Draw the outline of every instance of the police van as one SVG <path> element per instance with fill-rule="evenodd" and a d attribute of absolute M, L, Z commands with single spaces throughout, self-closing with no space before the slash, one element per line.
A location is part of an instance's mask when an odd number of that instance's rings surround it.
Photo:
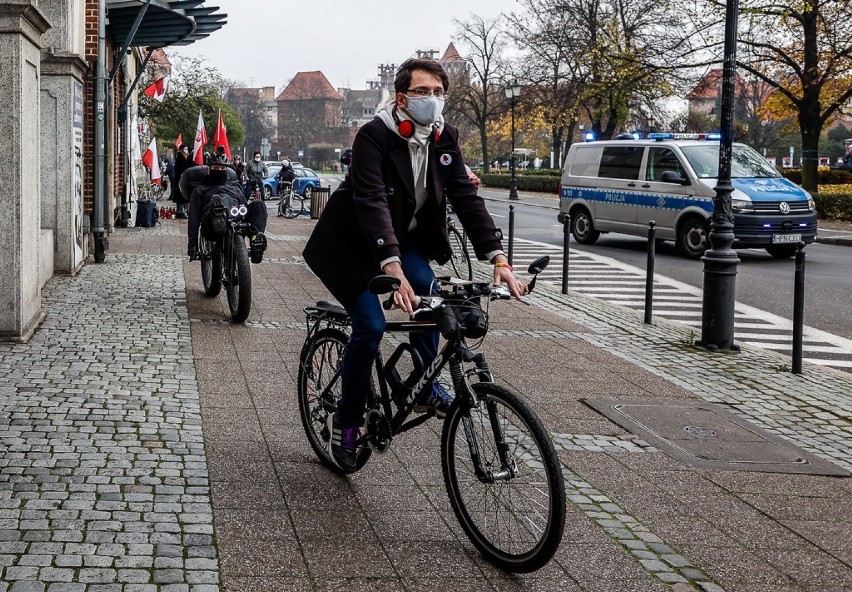
<path fill-rule="evenodd" d="M 593 244 L 602 233 L 613 232 L 647 237 L 648 222 L 655 220 L 657 239 L 675 241 L 680 250 L 690 258 L 699 258 L 709 246 L 708 236 L 718 174 L 719 134 L 649 134 L 647 139 L 614 140 L 580 143 L 571 146 L 563 169 L 560 188 L 560 223 L 570 213 L 571 233 L 579 244 Z M 771 256 L 781 258 L 793 255 L 799 242 L 813 243 L 817 230 L 817 217 L 814 201 L 806 191 L 780 175 L 763 157 L 746 145 L 735 143 L 732 149 L 731 169 L 735 248 L 763 247 Z"/>

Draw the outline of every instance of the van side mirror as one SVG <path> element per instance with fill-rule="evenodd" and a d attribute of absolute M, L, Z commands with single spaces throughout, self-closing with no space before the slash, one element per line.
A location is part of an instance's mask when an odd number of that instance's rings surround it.
<path fill-rule="evenodd" d="M 678 184 L 683 185 L 688 185 L 690 184 L 689 180 L 680 176 L 677 172 L 669 170 L 663 172 L 660 178 L 661 182 Z"/>

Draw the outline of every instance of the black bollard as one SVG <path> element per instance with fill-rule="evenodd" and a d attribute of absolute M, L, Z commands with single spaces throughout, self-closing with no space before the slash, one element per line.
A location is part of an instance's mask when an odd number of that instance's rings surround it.
<path fill-rule="evenodd" d="M 646 270 L 645 304 L 644 324 L 652 324 L 653 296 L 654 266 L 655 264 L 655 233 L 655 221 L 649 221 L 648 238 L 648 244 Z"/>
<path fill-rule="evenodd" d="M 802 374 L 802 359 L 803 337 L 805 285 L 805 253 L 803 249 L 805 244 L 801 241 L 797 246 L 795 257 L 794 305 L 793 318 L 793 330 L 792 373 L 797 374 Z"/>
<path fill-rule="evenodd" d="M 509 228 L 508 251 L 508 255 L 507 255 L 509 266 L 513 265 L 514 237 L 514 225 L 515 211 L 514 213 L 515 206 L 510 204 L 509 209 Z"/>
<path fill-rule="evenodd" d="M 569 242 L 571 222 L 570 219 L 570 215 L 566 214 L 563 219 L 563 232 L 564 236 L 563 241 L 562 291 L 561 289 L 562 294 L 568 294 L 569 262 Z"/>

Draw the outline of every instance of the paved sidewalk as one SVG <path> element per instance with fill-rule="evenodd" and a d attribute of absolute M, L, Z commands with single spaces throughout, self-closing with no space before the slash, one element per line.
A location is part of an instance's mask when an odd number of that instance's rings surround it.
<path fill-rule="evenodd" d="M 569 501 L 565 537 L 554 561 L 536 574 L 516 576 L 497 571 L 479 557 L 458 527 L 444 489 L 438 455 L 440 424 L 435 420 L 396 439 L 388 454 L 374 456 L 360 473 L 343 479 L 317 464 L 301 428 L 295 394 L 298 354 L 304 335 L 303 306 L 328 296 L 298 256 L 314 223 L 271 218 L 267 259 L 253 270 L 254 307 L 246 325 L 227 324 L 225 296 L 210 300 L 201 294 L 199 266 L 184 259 L 186 221 L 168 219 L 155 229 L 121 230 L 114 235 L 105 265 L 87 265 L 79 276 L 52 278 L 45 291 L 46 321 L 28 344 L 0 344 L 0 592 L 171 592 L 345 590 L 767 591 L 852 590 L 852 479 L 832 474 L 852 470 L 852 375 L 808 366 L 800 377 L 790 374 L 784 359 L 756 350 L 714 355 L 694 348 L 687 329 L 664 324 L 644 325 L 634 312 L 575 294 L 564 296 L 544 285 L 531 299 L 533 307 L 508 302 L 491 305 L 491 331 L 483 347 L 499 380 L 525 394 L 551 431 L 563 462 Z"/>

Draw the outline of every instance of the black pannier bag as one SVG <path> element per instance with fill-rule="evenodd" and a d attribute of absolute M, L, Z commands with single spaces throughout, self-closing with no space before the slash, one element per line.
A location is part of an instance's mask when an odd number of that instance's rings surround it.
<path fill-rule="evenodd" d="M 137 200 L 136 222 L 135 227 L 152 227 L 156 226 L 159 216 L 159 212 L 155 202 L 150 200 Z"/>

